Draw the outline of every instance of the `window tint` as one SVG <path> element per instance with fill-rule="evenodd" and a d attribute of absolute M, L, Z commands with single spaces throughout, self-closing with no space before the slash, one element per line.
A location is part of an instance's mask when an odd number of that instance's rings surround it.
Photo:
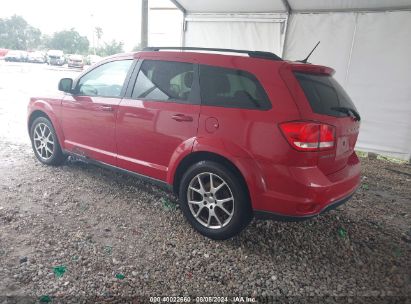
<path fill-rule="evenodd" d="M 194 65 L 190 63 L 163 61 L 145 60 L 141 66 L 132 95 L 132 98 L 139 99 L 150 99 L 164 101 L 177 101 L 188 102 L 192 90 L 194 74 Z"/>
<path fill-rule="evenodd" d="M 333 110 L 333 108 L 346 107 L 356 111 L 356 108 L 350 98 L 345 91 L 332 76 L 324 75 L 319 75 L 296 72 L 295 75 L 300 84 L 313 111 L 318 114 L 322 114 L 334 116 L 345 116 L 349 115 L 340 111 Z"/>
<path fill-rule="evenodd" d="M 201 65 L 200 68 L 200 84 L 202 101 L 207 105 L 228 107 L 254 109 L 269 109 L 271 106 L 269 99 L 263 88 L 255 76 L 248 72 L 239 70 Z"/>
<path fill-rule="evenodd" d="M 89 96 L 119 97 L 120 97 L 124 82 L 133 60 L 121 60 L 119 61 L 115 61 L 104 64 L 94 69 L 81 78 L 78 84 L 77 89 L 79 94 Z"/>

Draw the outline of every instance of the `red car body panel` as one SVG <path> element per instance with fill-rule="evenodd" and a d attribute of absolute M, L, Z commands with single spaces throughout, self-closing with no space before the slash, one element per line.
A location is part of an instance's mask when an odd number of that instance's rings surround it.
<path fill-rule="evenodd" d="M 123 99 L 118 114 L 116 131 L 118 166 L 125 169 L 143 174 L 162 181 L 166 181 L 168 170 L 173 154 L 177 153 L 181 153 L 186 149 L 191 150 L 192 144 L 197 132 L 200 107 L 199 105 L 192 105 L 155 101 Z M 180 114 L 191 118 L 191 120 L 183 121 L 174 120 L 173 117 Z"/>
<path fill-rule="evenodd" d="M 255 110 L 210 106 L 198 104 L 186 104 L 146 100 L 75 96 L 67 93 L 64 98 L 48 99 L 32 98 L 29 107 L 29 119 L 34 111 L 42 111 L 50 117 L 64 150 L 87 156 L 98 161 L 159 180 L 171 185 L 176 182 L 175 177 L 179 164 L 192 153 L 201 152 L 213 153 L 227 159 L 240 171 L 247 185 L 253 209 L 291 217 L 308 217 L 320 213 L 331 204 L 350 196 L 360 183 L 360 164 L 354 150 L 360 123 L 349 117 L 334 117 L 313 113 L 301 87 L 294 76 L 292 71 L 304 71 L 309 73 L 330 75 L 335 72 L 327 67 L 248 57 L 185 52 L 142 52 L 132 55 L 125 55 L 117 58 L 133 58 L 137 60 L 152 59 L 187 62 L 244 70 L 255 75 L 267 93 L 272 106 L 269 110 Z M 296 151 L 287 141 L 278 124 L 285 122 L 302 120 L 325 123 L 336 127 L 336 145 L 332 150 L 313 152 Z M 107 59 L 96 66 L 112 60 Z M 178 121 L 177 116 L 186 118 Z"/>
<path fill-rule="evenodd" d="M 117 165 L 117 157 L 115 132 L 116 118 L 120 101 L 122 99 L 116 98 L 77 96 L 66 95 L 62 101 L 60 120 L 65 135 L 65 139 L 63 145 L 65 149 L 87 156 L 98 161 L 113 165 Z"/>

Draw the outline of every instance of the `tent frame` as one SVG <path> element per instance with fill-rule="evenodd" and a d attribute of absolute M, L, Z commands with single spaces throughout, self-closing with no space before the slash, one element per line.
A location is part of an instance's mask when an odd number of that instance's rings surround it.
<path fill-rule="evenodd" d="M 402 7 L 374 8 L 368 8 L 364 9 L 360 8 L 354 9 L 327 9 L 305 10 L 299 10 L 292 7 L 288 0 L 281 0 L 285 10 L 281 12 L 276 12 L 246 13 L 248 12 L 234 13 L 239 16 L 239 18 L 229 17 L 219 19 L 211 17 L 212 15 L 216 16 L 217 15 L 223 16 L 231 13 L 229 12 L 221 12 L 217 13 L 207 12 L 190 12 L 177 0 L 170 0 L 183 14 L 183 22 L 181 38 L 182 47 L 186 45 L 185 41 L 186 39 L 185 34 L 187 26 L 187 22 L 192 21 L 194 16 L 204 16 L 204 20 L 199 18 L 195 21 L 237 21 L 242 20 L 240 16 L 243 15 L 250 15 L 259 16 L 263 14 L 270 15 L 280 15 L 282 14 L 287 15 L 281 21 L 285 19 L 284 38 L 282 53 L 284 52 L 284 46 L 287 45 L 288 31 L 289 20 L 292 14 L 330 13 L 358 12 L 369 13 L 374 12 L 411 10 L 411 5 Z M 275 18 L 271 20 L 267 19 L 256 18 L 248 18 L 243 20 L 258 22 L 276 22 Z M 207 20 L 205 16 L 210 16 Z"/>
<path fill-rule="evenodd" d="M 371 12 L 394 11 L 398 11 L 411 10 L 411 5 L 401 6 L 393 6 L 381 8 L 375 7 L 377 8 L 364 8 L 342 9 L 337 8 L 333 9 L 322 9 L 302 10 L 296 9 L 291 6 L 288 0 L 281 0 L 285 8 L 285 10 L 281 12 L 275 11 L 269 13 L 285 13 L 289 14 L 296 13 L 322 13 L 345 12 Z M 185 7 L 177 0 L 170 0 L 176 7 L 182 11 L 184 15 L 189 13 Z M 200 12 L 192 12 L 195 13 L 202 13 Z M 224 13 L 230 13 L 229 11 Z M 245 13 L 247 12 L 242 12 Z"/>

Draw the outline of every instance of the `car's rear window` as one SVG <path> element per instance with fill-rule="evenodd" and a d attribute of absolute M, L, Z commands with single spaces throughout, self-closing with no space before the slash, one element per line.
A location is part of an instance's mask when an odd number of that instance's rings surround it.
<path fill-rule="evenodd" d="M 350 98 L 343 88 L 338 83 L 332 76 L 326 75 L 306 74 L 308 73 L 295 72 L 295 76 L 299 82 L 314 113 L 339 117 L 343 116 L 347 116 L 347 114 L 337 110 L 334 108 L 345 107 L 356 111 L 355 106 Z"/>
<path fill-rule="evenodd" d="M 246 71 L 205 65 L 200 65 L 200 82 L 202 102 L 206 105 L 233 108 L 255 109 L 260 110 L 266 110 L 271 108 L 271 104 L 267 95 L 260 83 L 254 75 Z"/>

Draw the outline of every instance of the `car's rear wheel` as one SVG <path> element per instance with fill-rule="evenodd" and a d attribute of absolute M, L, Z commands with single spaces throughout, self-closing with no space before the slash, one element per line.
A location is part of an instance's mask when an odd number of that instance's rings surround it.
<path fill-rule="evenodd" d="M 57 166 L 64 162 L 65 158 L 60 145 L 54 128 L 51 122 L 47 118 L 43 117 L 39 117 L 34 120 L 31 126 L 30 131 L 30 136 L 34 153 L 38 160 L 44 164 Z"/>
<path fill-rule="evenodd" d="M 182 211 L 190 223 L 197 231 L 206 236 L 213 239 L 227 239 L 237 234 L 248 225 L 252 217 L 252 213 L 247 192 L 244 183 L 233 171 L 218 163 L 210 161 L 202 161 L 190 167 L 184 175 L 181 181 L 179 193 L 179 198 Z"/>

